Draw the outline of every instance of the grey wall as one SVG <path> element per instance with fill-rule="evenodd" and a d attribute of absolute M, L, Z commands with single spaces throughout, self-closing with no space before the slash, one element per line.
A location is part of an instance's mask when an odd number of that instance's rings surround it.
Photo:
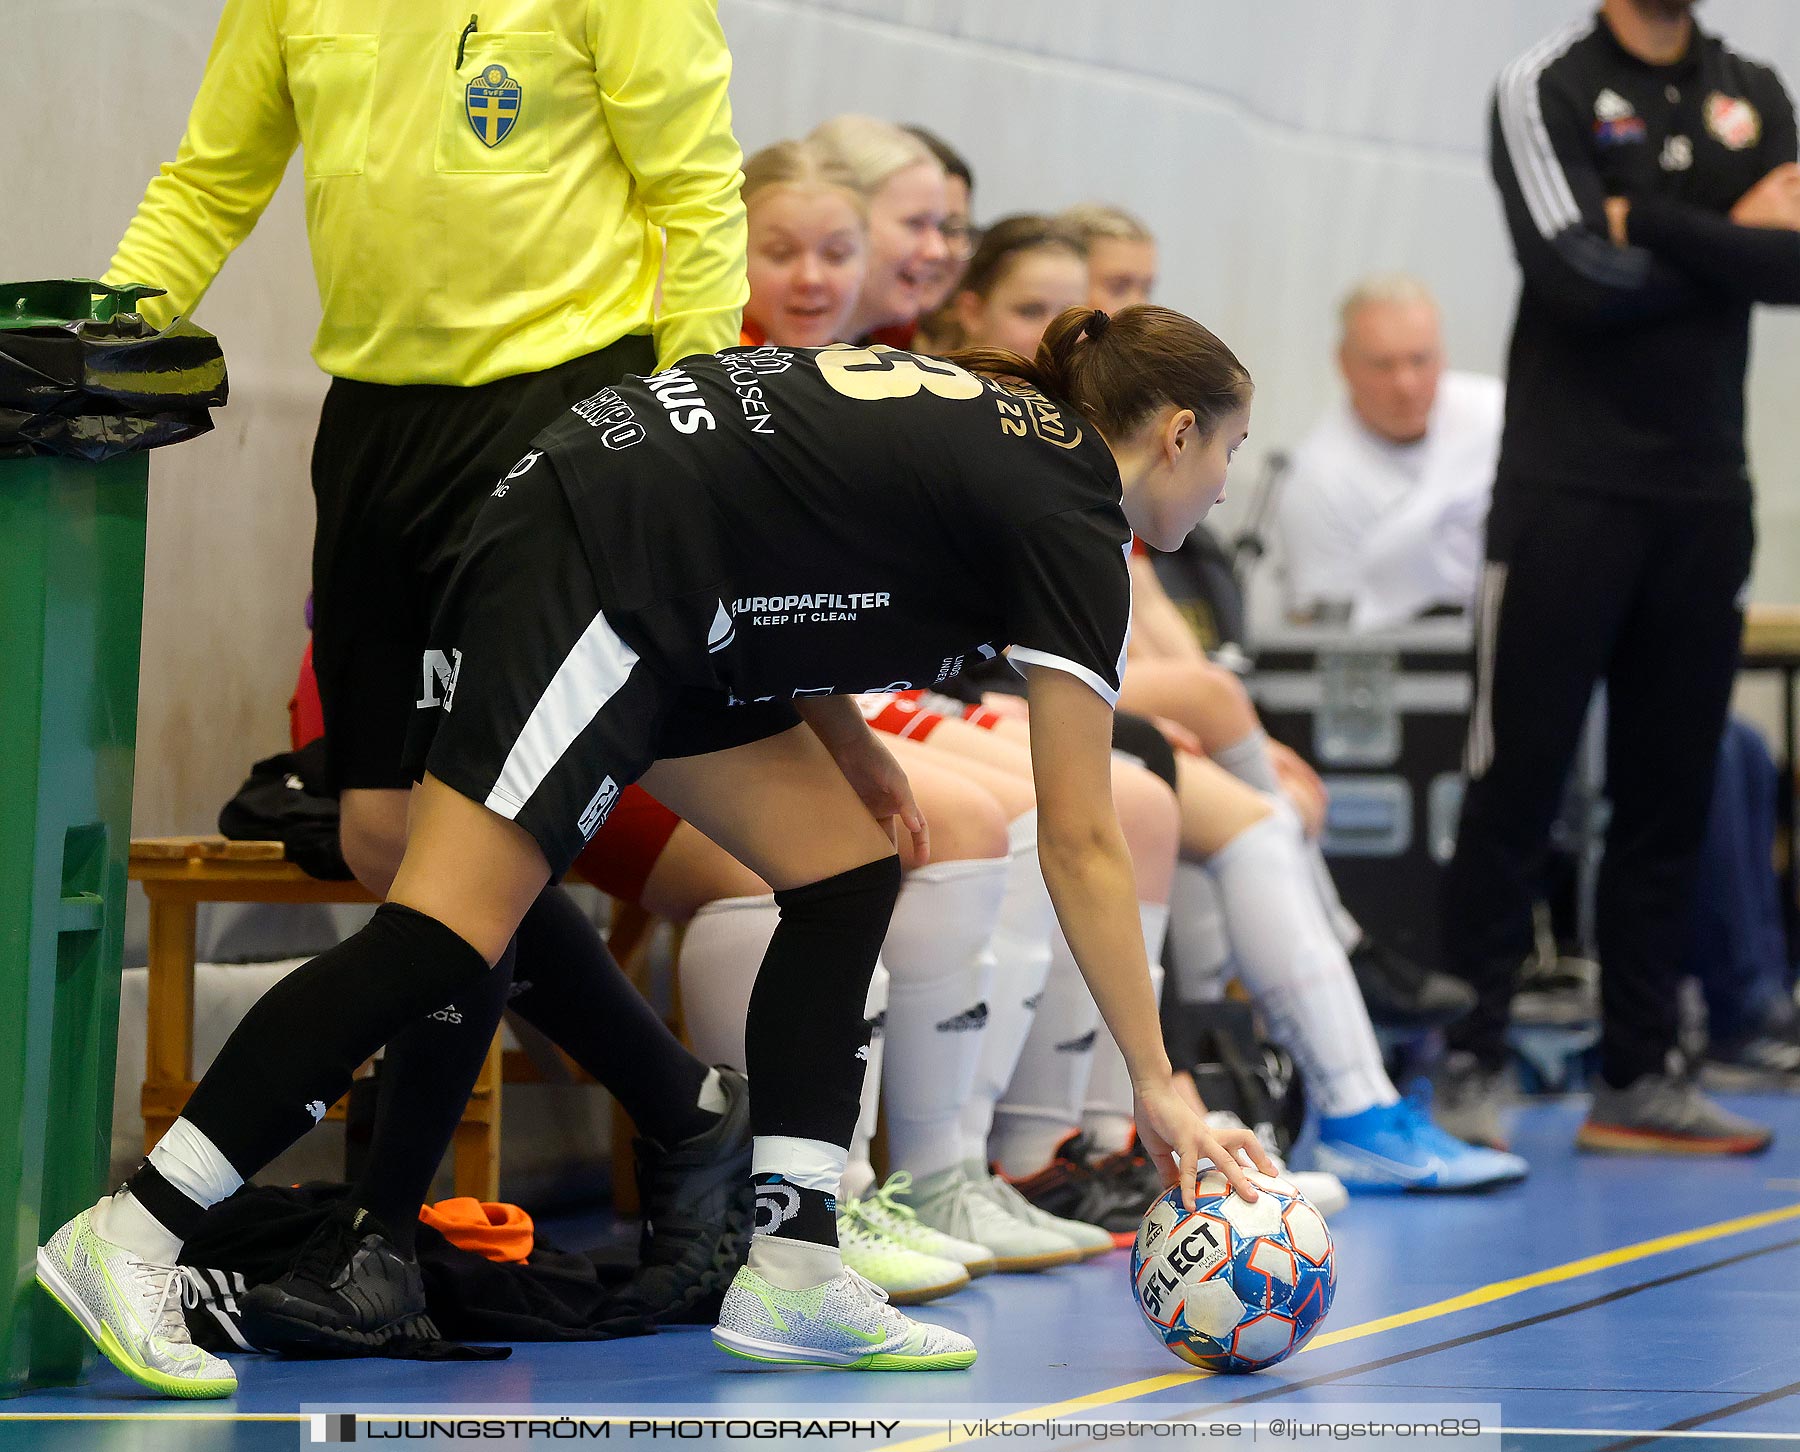
<path fill-rule="evenodd" d="M 929 123 L 969 153 L 979 173 L 981 216 L 1102 196 L 1139 210 L 1164 238 L 1162 298 L 1203 318 L 1238 348 L 1260 380 L 1252 450 L 1293 440 L 1330 395 L 1331 303 L 1356 274 L 1401 266 L 1421 273 L 1443 294 L 1455 364 L 1494 371 L 1501 358 L 1515 281 L 1482 161 L 1486 93 L 1499 66 L 1585 7 L 1570 0 L 1261 0 L 720 0 L 736 59 L 735 112 L 746 149 L 801 130 L 844 108 Z M 323 382 L 305 354 L 318 313 L 292 176 L 252 239 L 232 261 L 197 316 L 224 339 L 235 397 L 214 435 L 155 459 L 136 831 L 204 830 L 251 760 L 285 742 L 284 707 L 299 649 L 311 527 L 305 458 Z M 15 104 L 0 135 L 0 275 L 98 274 L 156 165 L 174 151 L 210 40 L 217 0 L 0 0 L 11 65 L 33 103 Z M 1800 318 L 1770 314 L 1759 323 L 1753 440 L 1762 489 L 1763 546 L 1755 592 L 1762 599 L 1800 599 Z M 1800 83 L 1800 7 L 1787 0 L 1711 0 L 1702 18 Z"/>

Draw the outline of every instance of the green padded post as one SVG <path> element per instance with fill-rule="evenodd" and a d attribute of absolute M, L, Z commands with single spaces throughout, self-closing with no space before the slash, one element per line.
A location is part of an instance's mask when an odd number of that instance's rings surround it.
<path fill-rule="evenodd" d="M 46 456 L 0 461 L 0 1219 L 9 1253 L 0 1298 L 0 1396 L 80 1379 L 91 1357 L 86 1337 L 34 1287 L 36 1245 L 103 1192 L 109 1157 L 135 744 L 149 457 L 140 453 L 97 464 Z M 110 316 L 119 297 L 75 282 L 66 297 L 19 297 L 0 284 L 0 330 L 43 322 L 46 316 Z"/>

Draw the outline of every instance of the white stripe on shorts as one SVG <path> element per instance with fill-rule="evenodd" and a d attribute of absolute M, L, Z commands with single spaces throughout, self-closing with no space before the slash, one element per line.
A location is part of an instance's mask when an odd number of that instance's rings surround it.
<path fill-rule="evenodd" d="M 530 715 L 484 805 L 509 820 L 514 819 L 586 727 L 624 685 L 640 657 L 616 635 L 603 615 L 597 614 L 559 668 Z"/>

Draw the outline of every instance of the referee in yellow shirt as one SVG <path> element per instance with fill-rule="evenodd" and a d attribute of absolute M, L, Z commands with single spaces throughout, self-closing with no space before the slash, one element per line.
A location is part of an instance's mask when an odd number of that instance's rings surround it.
<path fill-rule="evenodd" d="M 308 235 L 324 314 L 312 355 L 332 379 L 315 438 L 314 657 L 324 711 L 328 773 L 341 798 L 343 854 L 364 885 L 385 896 L 403 848 L 409 778 L 401 764 L 411 717 L 454 693 L 457 661 L 425 658 L 430 618 L 477 507 L 550 417 L 622 378 L 736 343 L 747 289 L 739 148 L 729 126 L 730 57 L 709 0 L 227 0 L 178 157 L 152 180 L 106 275 L 168 289 L 141 309 L 156 324 L 192 311 L 273 195 L 297 146 L 303 155 Z M 623 978 L 588 919 L 554 886 L 518 933 L 521 990 L 552 994 L 585 1060 L 613 1065 L 610 1083 L 649 1140 L 644 1211 L 655 1227 L 632 1308 L 661 1317 L 700 1315 L 735 1267 L 719 1268 L 721 1242 L 740 1240 L 742 1213 L 717 1186 L 747 1184 L 749 1133 L 743 1079 L 693 1060 Z M 505 960 L 480 991 L 403 1034 L 389 1048 L 370 1169 L 305 1263 L 356 1264 L 354 1296 L 331 1289 L 334 1272 L 291 1275 L 262 1294 L 263 1332 L 281 1344 L 361 1350 L 417 1328 L 423 1293 L 409 1253 L 415 1215 L 477 1073 L 509 989 Z M 159 1151 L 133 1181 L 152 1208 L 183 1215 L 181 1157 Z"/>

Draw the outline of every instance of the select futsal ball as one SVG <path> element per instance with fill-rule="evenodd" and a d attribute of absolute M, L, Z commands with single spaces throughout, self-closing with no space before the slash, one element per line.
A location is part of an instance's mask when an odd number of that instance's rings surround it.
<path fill-rule="evenodd" d="M 1170 1351 L 1192 1365 L 1216 1372 L 1251 1372 L 1275 1365 L 1298 1350 L 1324 1321 L 1336 1290 L 1333 1242 L 1323 1217 L 1287 1181 L 1249 1173 L 1259 1198 L 1248 1203 L 1231 1190 L 1223 1174 L 1213 1170 L 1199 1177 L 1193 1211 L 1183 1209 L 1179 1187 L 1170 1189 L 1149 1208 L 1140 1227 L 1130 1263 L 1135 1298 L 1151 1330 Z"/>

